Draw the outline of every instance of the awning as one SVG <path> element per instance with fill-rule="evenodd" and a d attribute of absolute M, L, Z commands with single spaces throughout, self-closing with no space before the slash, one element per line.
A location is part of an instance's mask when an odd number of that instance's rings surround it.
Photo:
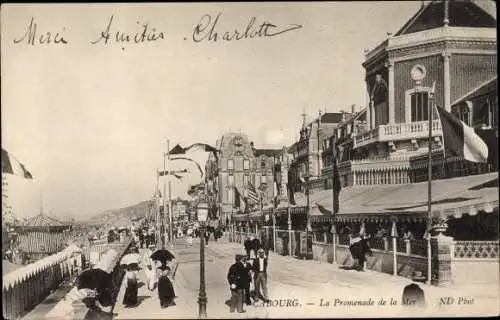
<path fill-rule="evenodd" d="M 358 186 L 344 188 L 340 193 L 340 210 L 336 217 L 337 221 L 372 221 L 376 222 L 389 221 L 394 219 L 398 221 L 425 221 L 427 217 L 427 182 L 413 184 L 393 185 Z M 481 210 L 491 212 L 498 207 L 498 172 L 485 174 L 432 181 L 432 216 L 445 218 L 449 216 L 460 217 L 463 213 L 474 214 Z M 333 207 L 333 200 L 332 190 L 323 190 L 310 195 L 310 208 L 311 221 L 316 222 L 332 221 L 334 216 L 321 212 L 318 205 L 331 212 Z"/>

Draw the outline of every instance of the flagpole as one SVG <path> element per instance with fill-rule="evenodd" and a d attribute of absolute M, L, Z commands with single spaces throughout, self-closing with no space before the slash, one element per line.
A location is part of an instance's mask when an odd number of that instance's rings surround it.
<path fill-rule="evenodd" d="M 431 237 L 432 217 L 432 132 L 433 116 L 434 100 L 435 80 L 430 95 L 430 101 L 428 111 L 428 124 L 429 128 L 428 145 L 428 201 L 427 234 L 427 264 L 428 272 L 427 283 L 431 285 L 432 277 Z"/>
<path fill-rule="evenodd" d="M 161 222 L 160 235 L 161 239 L 162 249 L 165 249 L 165 219 L 167 212 L 167 201 L 166 203 L 167 192 L 166 179 L 169 179 L 169 175 L 167 171 L 168 166 L 167 161 L 167 156 L 169 152 L 169 141 L 167 138 L 166 145 L 166 153 L 164 153 L 164 164 L 163 197 L 163 217 L 161 217 Z"/>

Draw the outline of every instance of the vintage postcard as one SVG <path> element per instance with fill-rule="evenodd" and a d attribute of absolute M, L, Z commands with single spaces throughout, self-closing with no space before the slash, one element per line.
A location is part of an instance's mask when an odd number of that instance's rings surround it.
<path fill-rule="evenodd" d="M 499 316 L 499 230 L 497 37 L 496 2 L 488 0 L 431 0 L 419 1 L 246 2 L 228 3 L 2 4 L 1 9 L 2 281 L 3 318 L 9 319 L 339 318 Z"/>

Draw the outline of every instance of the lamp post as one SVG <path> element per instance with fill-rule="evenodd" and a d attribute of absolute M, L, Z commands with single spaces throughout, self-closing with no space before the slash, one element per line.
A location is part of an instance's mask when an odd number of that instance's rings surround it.
<path fill-rule="evenodd" d="M 198 300 L 199 308 L 199 318 L 207 318 L 206 307 L 207 301 L 207 297 L 205 289 L 205 267 L 204 246 L 205 248 L 204 240 L 205 224 L 207 220 L 208 212 L 208 204 L 205 202 L 199 202 L 197 206 L 197 217 L 200 224 L 201 229 L 200 234 L 200 283 Z"/>

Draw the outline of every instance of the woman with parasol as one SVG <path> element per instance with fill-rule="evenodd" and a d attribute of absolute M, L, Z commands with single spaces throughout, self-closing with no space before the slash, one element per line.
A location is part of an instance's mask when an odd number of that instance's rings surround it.
<path fill-rule="evenodd" d="M 158 292 L 160 303 L 162 309 L 175 304 L 174 300 L 175 296 L 173 285 L 169 277 L 171 274 L 171 268 L 167 266 L 167 263 L 175 259 L 174 255 L 169 251 L 165 249 L 161 249 L 154 252 L 151 256 L 152 260 L 161 262 L 161 266 L 159 268 L 160 272 L 158 280 Z"/>

